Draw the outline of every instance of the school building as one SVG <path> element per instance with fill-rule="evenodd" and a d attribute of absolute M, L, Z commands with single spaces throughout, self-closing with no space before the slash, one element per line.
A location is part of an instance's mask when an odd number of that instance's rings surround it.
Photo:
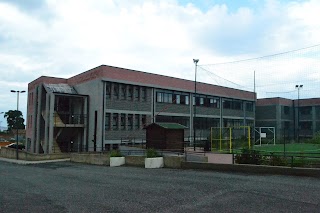
<path fill-rule="evenodd" d="M 124 139 L 137 142 L 145 140 L 146 136 L 144 126 L 154 122 L 174 122 L 186 126 L 185 133 L 185 141 L 192 139 L 194 128 L 197 137 L 208 137 L 210 127 L 249 126 L 254 126 L 255 98 L 255 93 L 252 92 L 197 82 L 197 89 L 195 95 L 195 82 L 187 80 L 111 66 L 102 65 L 67 79 L 53 77 L 41 76 L 28 84 L 28 102 L 26 131 L 27 143 L 27 150 L 36 153 L 52 153 L 76 151 L 94 151 L 109 150 L 113 144 L 120 144 Z"/>

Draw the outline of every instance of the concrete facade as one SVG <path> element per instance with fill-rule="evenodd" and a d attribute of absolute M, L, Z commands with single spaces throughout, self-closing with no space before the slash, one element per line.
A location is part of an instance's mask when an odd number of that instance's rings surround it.
<path fill-rule="evenodd" d="M 316 135 L 320 130 L 320 98 L 308 99 L 293 100 L 281 98 L 266 98 L 264 99 L 258 99 L 256 106 L 256 127 L 275 127 L 276 132 L 276 136 L 280 141 L 285 139 L 292 140 L 298 140 L 298 138 L 310 138 Z"/>
<path fill-rule="evenodd" d="M 79 151 L 99 151 L 111 149 L 114 144 L 119 144 L 124 140 L 133 140 L 137 143 L 145 141 L 145 131 L 143 127 L 153 122 L 177 122 L 189 128 L 185 130 L 186 141 L 192 135 L 195 126 L 197 137 L 208 137 L 210 127 L 220 127 L 248 125 L 253 127 L 254 123 L 255 93 L 197 82 L 197 94 L 194 96 L 194 81 L 191 81 L 110 66 L 102 65 L 67 79 L 43 76 L 29 83 L 28 92 L 27 129 L 26 133 L 27 141 L 27 150 L 36 153 L 53 153 Z"/>

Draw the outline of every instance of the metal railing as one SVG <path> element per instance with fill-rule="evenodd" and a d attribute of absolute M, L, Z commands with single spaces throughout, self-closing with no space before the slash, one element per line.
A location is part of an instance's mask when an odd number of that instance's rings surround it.
<path fill-rule="evenodd" d="M 71 125 L 69 124 L 78 125 L 83 125 L 85 123 L 86 115 L 87 114 L 79 114 L 61 113 L 55 113 L 54 116 L 54 123 L 57 125 Z"/>

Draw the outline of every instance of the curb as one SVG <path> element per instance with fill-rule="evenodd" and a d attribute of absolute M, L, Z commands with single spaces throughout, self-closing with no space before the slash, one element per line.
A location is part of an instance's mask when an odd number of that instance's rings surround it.
<path fill-rule="evenodd" d="M 49 160 L 37 161 L 32 161 L 20 160 L 4 158 L 0 157 L 0 161 L 4 161 L 5 162 L 18 164 L 22 165 L 37 164 L 47 163 L 58 162 L 70 161 L 70 158 L 62 159 Z"/>

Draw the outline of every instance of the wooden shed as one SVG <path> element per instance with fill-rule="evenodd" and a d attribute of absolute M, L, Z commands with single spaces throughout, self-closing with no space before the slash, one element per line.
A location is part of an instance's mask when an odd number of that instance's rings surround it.
<path fill-rule="evenodd" d="M 146 146 L 147 148 L 151 148 L 163 150 L 178 151 L 183 152 L 184 148 L 184 131 L 187 127 L 177 123 L 153 123 L 145 127 L 146 131 Z"/>

